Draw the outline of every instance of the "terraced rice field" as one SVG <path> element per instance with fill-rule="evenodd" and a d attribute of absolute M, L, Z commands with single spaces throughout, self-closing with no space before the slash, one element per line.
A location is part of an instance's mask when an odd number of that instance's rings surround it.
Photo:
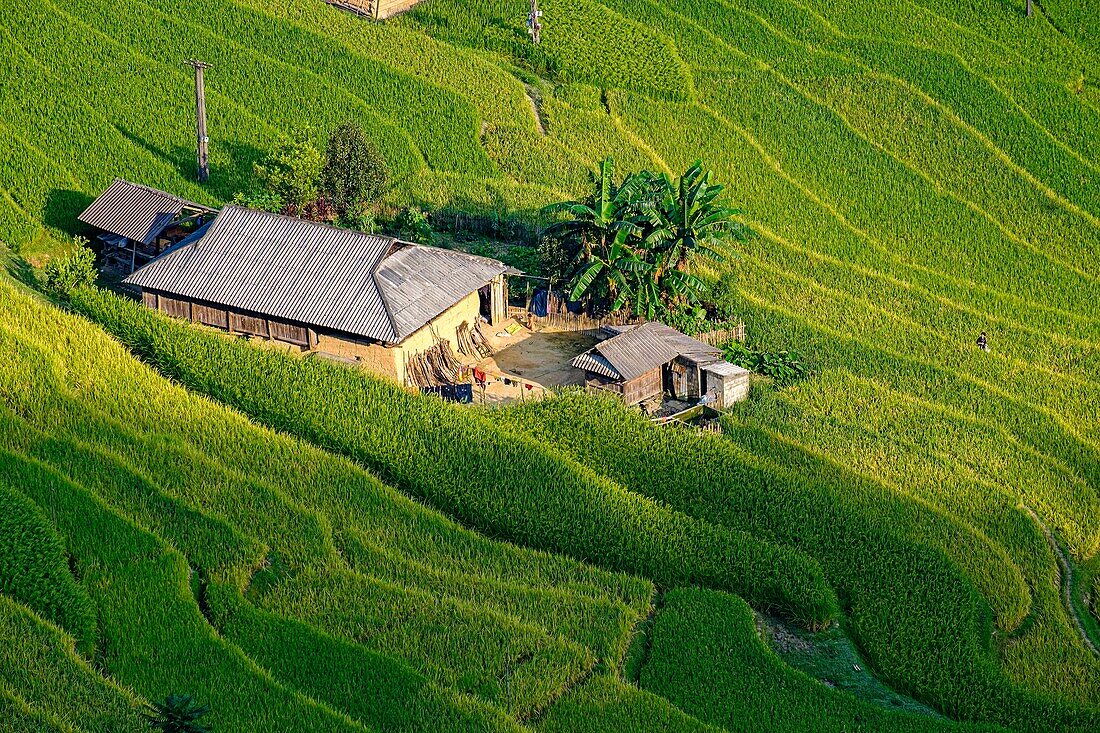
<path fill-rule="evenodd" d="M 106 295 L 86 294 L 73 305 L 99 327 L 0 282 L 0 496 L 5 508 L 0 594 L 0 718 L 17 730 L 140 730 L 140 702 L 185 690 L 212 704 L 215 730 L 623 730 L 814 729 L 990 728 L 1096 730 L 1100 711 L 1100 662 L 1096 655 L 1100 559 L 1100 10 L 1088 2 L 1046 2 L 1027 20 L 1017 2 L 766 0 L 546 0 L 544 44 L 527 44 L 522 2 L 430 0 L 386 24 L 366 23 L 315 0 L 142 0 L 121 4 L 27 0 L 0 6 L 0 239 L 18 254 L 8 269 L 18 278 L 59 248 L 76 215 L 116 174 L 214 205 L 245 187 L 252 162 L 284 135 L 309 128 L 318 139 L 349 117 L 363 123 L 395 172 L 390 200 L 523 220 L 545 202 L 577 192 L 594 163 L 611 153 L 620 168 L 679 170 L 703 158 L 759 233 L 724 270 L 753 340 L 805 354 L 815 376 L 783 391 L 763 390 L 724 419 L 724 437 L 655 430 L 620 407 L 572 395 L 499 413 L 459 412 L 341 369 L 294 361 L 170 324 Z M 810 629 L 838 622 L 880 681 L 936 713 L 893 711 L 794 671 L 756 633 L 761 612 Z M 193 183 L 191 77 L 180 61 L 194 55 L 214 63 L 207 80 L 214 176 L 205 188 Z M 992 354 L 972 345 L 984 329 Z M 156 369 L 142 365 L 99 326 Z"/>

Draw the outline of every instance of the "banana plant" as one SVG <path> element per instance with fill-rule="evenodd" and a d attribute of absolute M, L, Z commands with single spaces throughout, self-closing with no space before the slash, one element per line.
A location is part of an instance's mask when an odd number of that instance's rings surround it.
<path fill-rule="evenodd" d="M 748 233 L 735 221 L 743 212 L 739 209 L 726 206 L 719 200 L 725 186 L 711 183 L 711 173 L 704 170 L 697 160 L 683 175 L 674 180 L 666 174 L 659 175 L 658 196 L 641 204 L 645 228 L 644 243 L 656 267 L 655 275 L 662 289 L 673 299 L 692 301 L 701 295 L 704 285 L 698 278 L 688 273 L 689 265 L 699 257 L 721 263 L 726 257 L 726 244 L 729 240 L 744 241 Z"/>

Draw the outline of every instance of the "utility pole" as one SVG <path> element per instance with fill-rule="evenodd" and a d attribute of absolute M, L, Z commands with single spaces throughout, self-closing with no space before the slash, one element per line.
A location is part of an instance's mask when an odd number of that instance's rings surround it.
<path fill-rule="evenodd" d="M 1026 11 L 1027 17 L 1031 17 L 1033 12 L 1033 0 L 1027 0 L 1026 5 Z"/>
<path fill-rule="evenodd" d="M 190 59 L 183 63 L 193 67 L 195 72 L 196 121 L 197 137 L 197 156 L 198 178 L 199 182 L 206 182 L 209 177 L 207 124 L 206 119 L 204 81 L 204 70 L 211 67 L 207 63 L 194 59 Z"/>
<path fill-rule="evenodd" d="M 528 33 L 532 36 L 533 44 L 539 45 L 541 38 L 541 30 L 542 26 L 541 22 L 542 12 L 538 8 L 537 0 L 531 0 L 528 21 L 527 19 Z"/>

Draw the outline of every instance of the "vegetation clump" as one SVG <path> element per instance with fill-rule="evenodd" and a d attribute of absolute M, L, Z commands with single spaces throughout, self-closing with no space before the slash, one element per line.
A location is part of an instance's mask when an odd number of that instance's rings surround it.
<path fill-rule="evenodd" d="M 741 212 L 720 203 L 724 186 L 711 183 L 711 175 L 697 162 L 678 178 L 646 171 L 633 173 L 616 183 L 612 158 L 602 160 L 598 171 L 590 174 L 591 189 L 585 198 L 551 204 L 543 210 L 549 214 L 566 213 L 568 217 L 549 226 L 543 234 L 564 242 L 567 267 L 556 275 L 569 281 L 569 297 L 573 300 L 585 298 L 596 307 L 616 311 L 625 307 L 635 314 L 653 319 L 660 309 L 699 303 L 708 289 L 702 279 L 691 271 L 702 262 L 721 263 L 726 257 L 725 245 L 731 241 L 745 241 L 747 230 L 735 219 Z"/>
<path fill-rule="evenodd" d="M 333 130 L 323 153 L 316 148 L 307 135 L 299 135 L 283 144 L 253 167 L 254 185 L 246 192 L 236 194 L 234 202 L 242 206 L 369 231 L 375 228 L 373 206 L 386 189 L 389 179 L 389 170 L 384 160 L 358 123 L 347 122 Z"/>
<path fill-rule="evenodd" d="M 210 707 L 206 705 L 200 705 L 190 695 L 170 694 L 162 701 L 150 703 L 145 716 L 150 728 L 163 733 L 209 733 L 209 729 L 198 721 L 210 713 Z"/>
<path fill-rule="evenodd" d="M 75 237 L 73 249 L 61 254 L 50 258 L 43 270 L 45 289 L 56 296 L 65 297 L 79 287 L 93 285 L 96 281 L 98 275 L 95 264 L 96 257 L 87 240 L 81 237 Z"/>
<path fill-rule="evenodd" d="M 389 172 L 384 160 L 366 135 L 361 126 L 356 123 L 346 123 L 335 130 L 330 137 L 325 153 L 325 160 L 321 175 L 321 188 L 339 221 L 354 224 L 367 213 L 368 207 L 378 201 L 388 185 Z"/>
<path fill-rule="evenodd" d="M 783 387 L 806 378 L 812 374 L 799 353 L 793 351 L 783 350 L 770 351 L 751 347 L 736 341 L 732 341 L 724 346 L 723 351 L 726 360 L 750 370 L 757 374 L 770 378 L 775 386 Z"/>

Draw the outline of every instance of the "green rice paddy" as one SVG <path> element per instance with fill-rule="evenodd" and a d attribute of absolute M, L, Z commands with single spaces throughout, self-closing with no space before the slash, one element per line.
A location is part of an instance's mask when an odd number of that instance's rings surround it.
<path fill-rule="evenodd" d="M 0 237 L 10 254 L 0 294 L 0 717 L 13 731 L 140 731 L 140 705 L 182 691 L 210 704 L 213 730 L 920 730 L 933 729 L 1094 730 L 1100 727 L 1100 614 L 1100 10 L 1089 2 L 1043 2 L 1029 20 L 1018 2 L 767 0 L 545 0 L 544 44 L 530 46 L 523 25 L 527 5 L 490 0 L 429 0 L 387 23 L 366 22 L 314 0 L 137 0 L 124 4 L 30 0 L 0 4 Z M 117 175 L 213 205 L 246 187 L 253 162 L 285 136 L 306 131 L 319 141 L 347 118 L 361 122 L 394 170 L 389 202 L 531 223 L 540 205 L 579 191 L 587 169 L 609 154 L 621 169 L 679 170 L 702 158 L 758 233 L 713 279 L 726 279 L 755 346 L 798 349 L 815 374 L 781 391 L 758 383 L 750 400 L 723 417 L 723 436 L 655 428 L 619 405 L 574 394 L 494 412 L 455 409 L 332 365 L 296 360 L 172 323 L 104 292 L 80 293 L 68 314 L 18 286 L 76 230 L 74 216 Z M 847 639 L 883 696 L 838 685 L 813 664 L 795 670 L 755 621 L 762 614 Z M 215 64 L 207 76 L 213 179 L 194 183 L 191 78 L 182 60 L 196 56 Z M 973 346 L 979 331 L 988 332 L 991 354 Z"/>

